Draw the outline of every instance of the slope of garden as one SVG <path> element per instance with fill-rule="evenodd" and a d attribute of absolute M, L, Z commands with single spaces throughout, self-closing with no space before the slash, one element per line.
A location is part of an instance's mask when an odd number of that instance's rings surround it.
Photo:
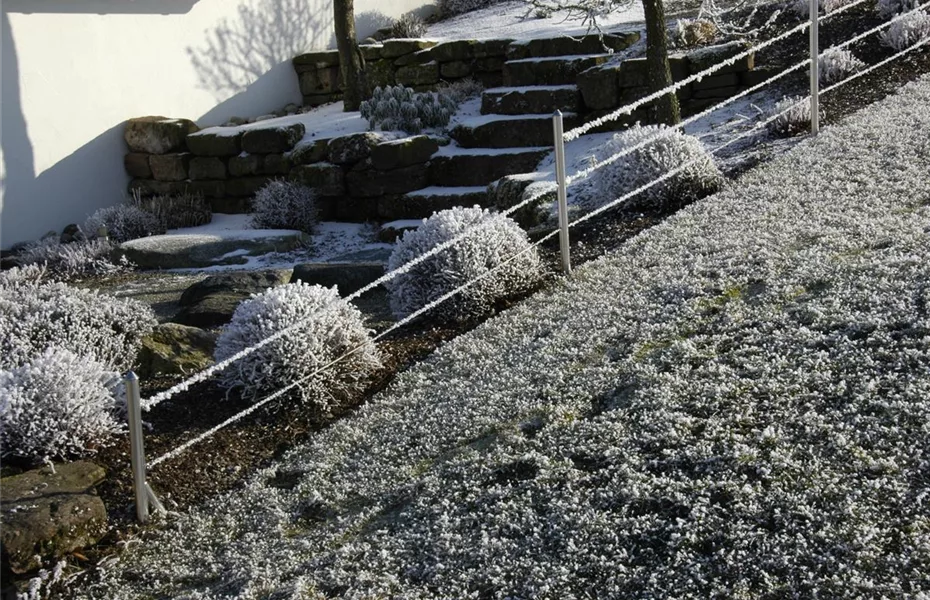
<path fill-rule="evenodd" d="M 930 182 L 930 78 L 926 77 L 745 176 L 737 186 L 696 204 L 637 237 L 614 254 L 584 266 L 559 289 L 537 295 L 440 349 L 431 359 L 401 374 L 385 393 L 258 475 L 243 489 L 171 520 L 164 530 L 133 546 L 79 597 L 463 597 L 560 598 L 605 597 L 912 597 L 930 593 L 930 446 Z"/>

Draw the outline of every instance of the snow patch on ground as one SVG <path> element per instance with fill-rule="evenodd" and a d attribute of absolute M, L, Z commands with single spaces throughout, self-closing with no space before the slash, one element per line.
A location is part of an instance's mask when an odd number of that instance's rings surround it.
<path fill-rule="evenodd" d="M 342 100 L 334 103 L 323 105 L 305 113 L 280 117 L 232 127 L 219 126 L 206 128 L 192 135 L 198 135 L 207 134 L 227 137 L 237 135 L 246 131 L 255 130 L 275 129 L 299 123 L 304 125 L 305 129 L 304 141 L 309 140 L 328 139 L 350 134 L 368 131 L 369 127 L 368 121 L 362 118 L 359 112 L 344 112 Z"/>

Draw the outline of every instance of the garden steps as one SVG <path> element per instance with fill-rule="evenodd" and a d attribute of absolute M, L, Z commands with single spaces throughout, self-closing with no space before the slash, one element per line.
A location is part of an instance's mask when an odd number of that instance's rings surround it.
<path fill-rule="evenodd" d="M 546 147 L 505 148 L 501 149 L 479 148 L 470 149 L 457 147 L 445 147 L 431 158 L 429 168 L 429 181 L 432 186 L 484 186 L 509 174 L 533 171 L 538 163 L 551 149 Z"/>
<path fill-rule="evenodd" d="M 579 55 L 552 57 L 531 58 L 506 61 L 503 66 L 503 87 L 515 87 L 545 85 L 560 85 L 575 84 L 578 75 L 583 71 L 595 66 L 605 64 L 611 58 L 612 54 L 599 54 L 595 55 Z"/>
<path fill-rule="evenodd" d="M 574 113 L 581 111 L 583 107 L 581 93 L 577 85 L 567 84 L 568 85 L 545 86 L 505 87 L 488 89 L 483 92 L 482 97 L 481 113 L 485 115 L 489 114 L 512 115 L 535 114 L 551 114 L 557 110 Z"/>
<path fill-rule="evenodd" d="M 432 186 L 408 193 L 392 201 L 379 204 L 379 218 L 386 220 L 408 220 L 428 218 L 435 212 L 459 206 L 472 206 L 476 205 L 485 206 L 487 202 L 487 185 L 479 186 Z"/>
<path fill-rule="evenodd" d="M 463 121 L 452 129 L 451 136 L 463 148 L 503 148 L 553 146 L 553 134 L 551 114 L 528 114 L 526 115 L 485 115 Z M 563 117 L 565 130 L 580 124 L 581 120 L 576 113 L 565 113 Z"/>

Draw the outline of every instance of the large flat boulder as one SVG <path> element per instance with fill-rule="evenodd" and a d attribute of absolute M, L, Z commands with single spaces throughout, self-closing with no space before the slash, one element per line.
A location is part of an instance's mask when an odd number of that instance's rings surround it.
<path fill-rule="evenodd" d="M 304 242 L 304 234 L 295 230 L 243 230 L 235 231 L 192 233 L 174 233 L 131 240 L 120 245 L 116 250 L 117 257 L 124 256 L 142 269 L 166 269 L 199 268 L 221 265 L 247 264 L 249 257 L 259 256 L 273 252 L 283 252 L 292 250 Z"/>
<path fill-rule="evenodd" d="M 107 517 L 104 504 L 94 491 L 94 486 L 103 480 L 106 474 L 103 468 L 90 462 L 81 461 L 56 465 L 54 473 L 47 467 L 4 478 L 0 482 L 0 497 L 2 501 L 2 527 L 0 533 L 3 551 L 3 559 L 14 573 L 20 574 L 32 571 L 55 559 L 98 542 L 106 531 Z"/>

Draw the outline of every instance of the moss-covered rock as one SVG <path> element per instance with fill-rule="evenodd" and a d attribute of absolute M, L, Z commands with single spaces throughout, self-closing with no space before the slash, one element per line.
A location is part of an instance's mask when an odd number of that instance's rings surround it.
<path fill-rule="evenodd" d="M 164 323 L 156 326 L 152 333 L 143 340 L 138 359 L 138 373 L 140 377 L 151 377 L 157 375 L 179 375 L 188 374 L 204 369 L 213 363 L 212 355 L 215 347 L 216 335 L 198 328 L 176 323 Z"/>
<path fill-rule="evenodd" d="M 323 197 L 335 197 L 342 196 L 345 192 L 345 174 L 341 167 L 328 163 L 317 163 L 308 165 L 300 165 L 293 168 L 290 173 L 290 178 L 314 189 Z"/>
<path fill-rule="evenodd" d="M 380 170 L 390 170 L 427 162 L 430 158 L 439 148 L 438 140 L 426 135 L 418 135 L 394 141 L 385 142 L 374 146 L 371 150 L 370 157 L 373 167 Z"/>
<path fill-rule="evenodd" d="M 156 180 L 163 181 L 182 181 L 188 178 L 188 172 L 190 163 L 192 156 L 190 153 L 168 153 L 170 154 L 152 155 L 149 160 L 150 167 L 152 175 Z"/>
<path fill-rule="evenodd" d="M 293 123 L 272 128 L 251 129 L 244 132 L 241 141 L 243 151 L 250 153 L 262 154 L 281 153 L 291 150 L 303 137 L 305 133 L 305 126 L 301 123 Z"/>
<path fill-rule="evenodd" d="M 232 133 L 222 132 L 212 132 L 208 133 L 199 133 L 187 136 L 187 146 L 192 153 L 198 156 L 233 156 L 238 155 L 242 151 L 241 146 L 241 132 Z"/>
<path fill-rule="evenodd" d="M 147 116 L 130 119 L 127 123 L 124 130 L 124 138 L 131 151 L 152 154 L 163 154 L 171 152 L 180 152 L 186 150 L 185 141 L 187 136 L 199 129 L 192 121 L 185 119 L 171 119 L 160 116 Z"/>
<path fill-rule="evenodd" d="M 0 496 L 2 500 L 2 527 L 0 531 L 4 557 L 13 572 L 20 574 L 29 572 L 40 567 L 43 561 L 62 557 L 76 550 L 96 544 L 106 532 L 107 516 L 104 504 L 94 491 L 94 487 L 107 476 L 103 468 L 91 462 L 80 461 L 56 465 L 54 471 L 47 467 L 4 478 L 0 482 Z"/>

